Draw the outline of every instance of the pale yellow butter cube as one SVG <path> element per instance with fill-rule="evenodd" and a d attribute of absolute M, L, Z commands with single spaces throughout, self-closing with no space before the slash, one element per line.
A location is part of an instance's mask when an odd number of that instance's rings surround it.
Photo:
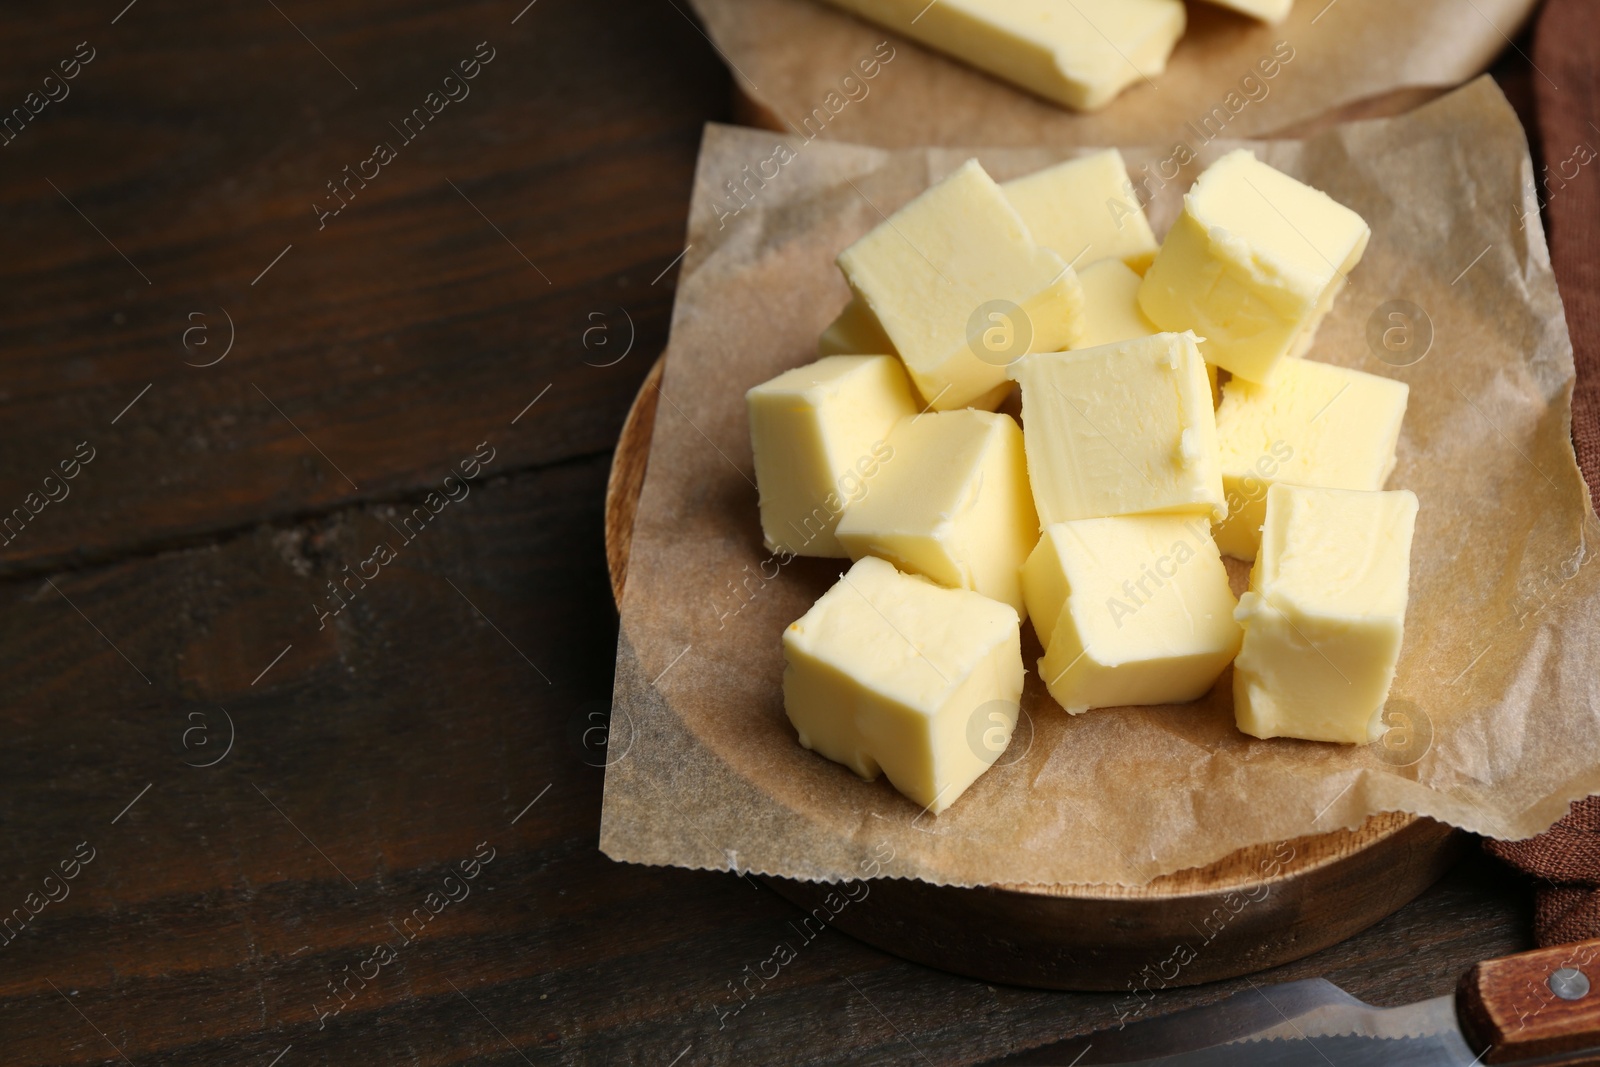
<path fill-rule="evenodd" d="M 852 299 L 819 338 L 818 350 L 821 356 L 857 354 L 870 355 L 897 355 L 894 346 L 871 311 L 858 299 Z"/>
<path fill-rule="evenodd" d="M 1063 551 L 1064 539 L 1072 524 L 1058 523 L 1044 528 L 1037 544 L 1027 557 L 1020 574 L 1026 611 L 1042 647 L 1048 649 L 1055 626 L 1067 601 L 1070 585 Z"/>
<path fill-rule="evenodd" d="M 1117 259 L 1104 259 L 1078 271 L 1078 280 L 1083 286 L 1083 338 L 1077 349 L 1096 349 L 1103 344 L 1153 336 L 1161 332 L 1139 305 L 1139 275 Z M 1205 363 L 1205 376 L 1211 387 L 1211 406 L 1216 406 L 1223 396 L 1216 383 L 1216 363 Z"/>
<path fill-rule="evenodd" d="M 886 439 L 897 422 L 918 410 L 901 363 L 891 356 L 832 356 L 787 372 L 747 391 L 746 398 L 759 492 L 761 521 L 766 548 L 795 555 L 841 557 L 849 555 L 835 537 L 836 525 L 850 503 L 865 496 L 890 454 Z"/>
<path fill-rule="evenodd" d="M 975 160 L 970 160 L 843 251 L 837 261 L 858 300 L 874 316 L 904 362 L 924 400 L 937 411 L 972 406 L 993 409 L 1008 391 L 1006 363 L 1028 351 L 1049 351 L 1074 344 L 1081 328 L 1082 292 L 1075 272 L 1055 253 L 1035 243 L 1001 190 Z"/>
<path fill-rule="evenodd" d="M 863 497 L 848 507 L 836 530 L 838 541 L 854 559 L 875 555 L 950 587 L 970 589 L 1024 612 L 1020 570 L 1038 535 L 1039 526 L 1029 487 L 1022 432 L 1010 416 L 971 409 L 918 415 L 901 420 L 886 440 L 889 453 Z"/>
<path fill-rule="evenodd" d="M 1044 525 L 1076 519 L 1152 513 L 1199 513 L 1210 519 L 1225 515 L 1214 415 L 1206 369 L 1192 334 L 1165 333 L 1078 351 L 1032 355 L 1019 360 L 1010 370 L 1022 388 L 1023 420 L 1029 476 L 1039 517 Z"/>
<path fill-rule="evenodd" d="M 1137 296 L 1141 281 L 1140 276 L 1119 259 L 1103 259 L 1080 270 L 1079 275 L 1084 295 L 1084 330 L 1077 348 L 1091 348 L 1126 340 L 1151 336 L 1161 332 L 1139 307 Z"/>
<path fill-rule="evenodd" d="M 1025 569 L 1025 586 L 1036 629 L 1047 649 L 1038 666 L 1052 696 L 1071 714 L 1099 707 L 1185 703 L 1206 694 L 1238 651 L 1241 637 L 1227 575 L 1204 516 L 1146 516 L 1072 521 L 1048 526 Z M 1055 621 L 1041 630 L 1041 618 L 1054 609 Z"/>
<path fill-rule="evenodd" d="M 1401 651 L 1408 594 L 1410 550 L 1418 503 L 1411 491 L 1371 492 L 1274 484 L 1268 491 L 1263 539 L 1248 590 L 1235 613 L 1244 630 L 1244 643 L 1235 664 L 1234 699 L 1237 724 L 1242 732 L 1261 738 L 1284 737 L 1355 744 L 1376 740 L 1383 731 L 1381 716 Z"/>
<path fill-rule="evenodd" d="M 1142 278 L 1125 264 L 1116 260 L 1102 260 L 1083 269 L 1079 274 L 1084 293 L 1084 334 L 1078 348 L 1096 347 L 1114 342 L 1153 335 L 1161 331 L 1148 318 L 1139 306 L 1137 296 Z M 1220 399 L 1217 366 L 1207 362 L 1206 370 L 1214 407 Z"/>
<path fill-rule="evenodd" d="M 1280 23 L 1287 18 L 1292 8 L 1294 0 L 1210 0 L 1215 4 L 1250 16 L 1267 23 L 1274 24 Z"/>
<path fill-rule="evenodd" d="M 1080 111 L 1102 107 L 1130 84 L 1159 75 L 1186 25 L 1186 10 L 1180 0 L 937 0 L 831 0 L 835 5 L 1062 105 Z"/>
<path fill-rule="evenodd" d="M 1230 514 L 1213 532 L 1223 553 L 1245 561 L 1255 560 L 1265 515 L 1267 486 L 1279 482 L 1305 486 L 1368 490 L 1381 489 L 1395 466 L 1395 454 L 1410 388 L 1402 382 L 1311 360 L 1286 360 L 1266 386 L 1237 378 L 1228 381 L 1216 417 L 1223 482 Z"/>
<path fill-rule="evenodd" d="M 1104 259 L 1117 259 L 1139 272 L 1151 264 L 1159 246 L 1130 181 L 1123 158 L 1117 149 L 1108 149 L 1053 166 L 1002 185 L 1003 190 L 1028 227 L 1034 239 L 1081 268 Z"/>
<path fill-rule="evenodd" d="M 1140 286 L 1139 300 L 1148 317 L 1165 330 L 1192 330 L 1205 339 L 1204 358 L 1242 378 L 1264 383 L 1284 358 L 1303 353 L 1369 241 L 1370 231 L 1359 215 L 1320 192 L 1257 160 L 1252 152 L 1242 149 L 1228 153 L 1206 170 L 1185 198 L 1184 208 Z"/>
<path fill-rule="evenodd" d="M 886 562 L 871 556 L 860 560 L 784 634 L 784 703 L 801 744 L 871 780 L 881 771 L 902 794 L 936 814 L 946 810 L 1003 752 L 1016 723 L 1024 677 L 1020 645 L 1020 619 L 1011 607 L 969 591 L 942 588 L 922 578 L 903 574 Z"/>

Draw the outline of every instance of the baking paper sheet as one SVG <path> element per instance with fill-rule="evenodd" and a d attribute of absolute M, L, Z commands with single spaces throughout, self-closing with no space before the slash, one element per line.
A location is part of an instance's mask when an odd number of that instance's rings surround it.
<path fill-rule="evenodd" d="M 1305 142 L 1255 142 L 1259 155 L 1362 213 L 1374 237 L 1308 356 L 1409 382 L 1410 401 L 1391 485 L 1420 497 L 1405 644 L 1390 704 L 1398 734 L 1367 748 L 1246 737 L 1233 727 L 1230 673 L 1206 700 L 1186 706 L 1098 710 L 1070 719 L 1048 698 L 1033 666 L 1039 650 L 1025 627 L 1026 713 L 1006 754 L 947 813 L 931 817 L 880 780 L 871 784 L 800 746 L 782 710 L 780 634 L 834 581 L 849 561 L 800 559 L 781 567 L 762 548 L 743 391 L 814 356 L 816 337 L 849 297 L 832 259 L 845 246 L 973 153 L 1002 181 L 1073 154 L 1055 149 L 895 150 L 816 143 L 801 148 L 733 214 L 726 185 L 774 154 L 774 134 L 708 127 L 696 181 L 689 237 L 622 607 L 601 848 L 618 860 L 842 881 L 872 870 L 941 884 L 1142 883 L 1162 873 L 1208 864 L 1242 847 L 1357 826 L 1374 812 L 1411 811 L 1497 838 L 1523 838 L 1547 828 L 1573 799 L 1600 791 L 1600 574 L 1591 561 L 1598 529 L 1569 442 L 1572 352 L 1540 225 L 1523 129 L 1487 77 L 1406 117 L 1345 126 Z M 1240 142 L 1202 144 L 1150 206 L 1158 235 L 1172 223 L 1184 190 L 1205 165 Z M 1160 163 L 1169 150 L 1124 148 L 1131 166 Z"/>
<path fill-rule="evenodd" d="M 1207 3 L 1189 3 L 1189 27 L 1163 73 L 1136 83 L 1103 110 L 1088 115 L 1070 112 L 816 0 L 692 0 L 756 122 L 778 130 L 816 132 L 821 138 L 892 147 L 930 145 L 1082 146 L 1137 143 L 1162 144 L 1209 120 L 1213 136 L 1257 137 L 1298 131 L 1328 117 L 1394 114 L 1482 72 L 1516 35 L 1538 0 L 1299 0 L 1283 25 L 1269 26 Z M 861 62 L 892 55 L 872 79 L 862 77 Z M 1262 62 L 1286 58 L 1273 77 L 1263 77 Z"/>

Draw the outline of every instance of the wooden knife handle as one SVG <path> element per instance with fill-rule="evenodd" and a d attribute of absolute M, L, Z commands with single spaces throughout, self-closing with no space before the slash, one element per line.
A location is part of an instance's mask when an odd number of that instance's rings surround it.
<path fill-rule="evenodd" d="M 1543 949 L 1477 964 L 1460 981 L 1456 995 L 1457 1012 L 1463 1033 L 1473 1051 L 1489 1048 L 1482 1061 L 1487 1064 L 1514 1064 L 1535 1059 L 1564 1067 L 1600 1064 L 1600 1005 L 1600 939 Z"/>

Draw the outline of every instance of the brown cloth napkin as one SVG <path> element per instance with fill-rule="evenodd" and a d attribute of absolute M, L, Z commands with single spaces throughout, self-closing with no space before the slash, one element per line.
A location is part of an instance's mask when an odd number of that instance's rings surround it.
<path fill-rule="evenodd" d="M 1489 841 L 1484 844 L 1487 851 L 1526 873 L 1546 881 L 1538 888 L 1535 907 L 1535 938 L 1540 947 L 1573 942 L 1600 936 L 1600 796 L 1574 803 L 1568 815 L 1545 833 L 1523 841 Z"/>
<path fill-rule="evenodd" d="M 1539 17 L 1532 44 L 1538 137 L 1543 164 L 1536 179 L 1550 234 L 1551 257 L 1566 311 L 1576 367 L 1572 433 L 1578 460 L 1594 501 L 1600 481 L 1600 155 L 1600 5 L 1590 0 L 1550 0 Z M 1545 882 L 1536 890 L 1535 937 L 1540 947 L 1600 937 L 1600 796 L 1574 803 L 1568 815 L 1545 833 L 1524 841 L 1485 843 L 1490 854 Z"/>

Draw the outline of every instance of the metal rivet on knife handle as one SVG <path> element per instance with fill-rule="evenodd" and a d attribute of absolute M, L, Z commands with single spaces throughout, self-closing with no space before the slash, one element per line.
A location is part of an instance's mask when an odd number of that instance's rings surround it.
<path fill-rule="evenodd" d="M 1581 999 L 1589 993 L 1591 986 L 1589 981 L 1582 971 L 1569 967 L 1565 967 L 1552 972 L 1547 983 L 1551 991 L 1558 997 L 1564 1000 L 1573 1001 Z"/>
<path fill-rule="evenodd" d="M 1590 972 L 1600 965 L 1600 939 L 1548 948 L 1478 964 L 1462 980 L 1457 992 L 1457 1012 L 1462 1029 L 1472 1051 L 1484 1050 L 1483 1063 L 1512 1064 L 1559 1055 L 1562 1063 L 1600 1062 L 1600 1018 L 1600 997 L 1590 996 Z M 1584 1053 L 1581 1059 L 1569 1059 L 1576 1053 Z"/>

